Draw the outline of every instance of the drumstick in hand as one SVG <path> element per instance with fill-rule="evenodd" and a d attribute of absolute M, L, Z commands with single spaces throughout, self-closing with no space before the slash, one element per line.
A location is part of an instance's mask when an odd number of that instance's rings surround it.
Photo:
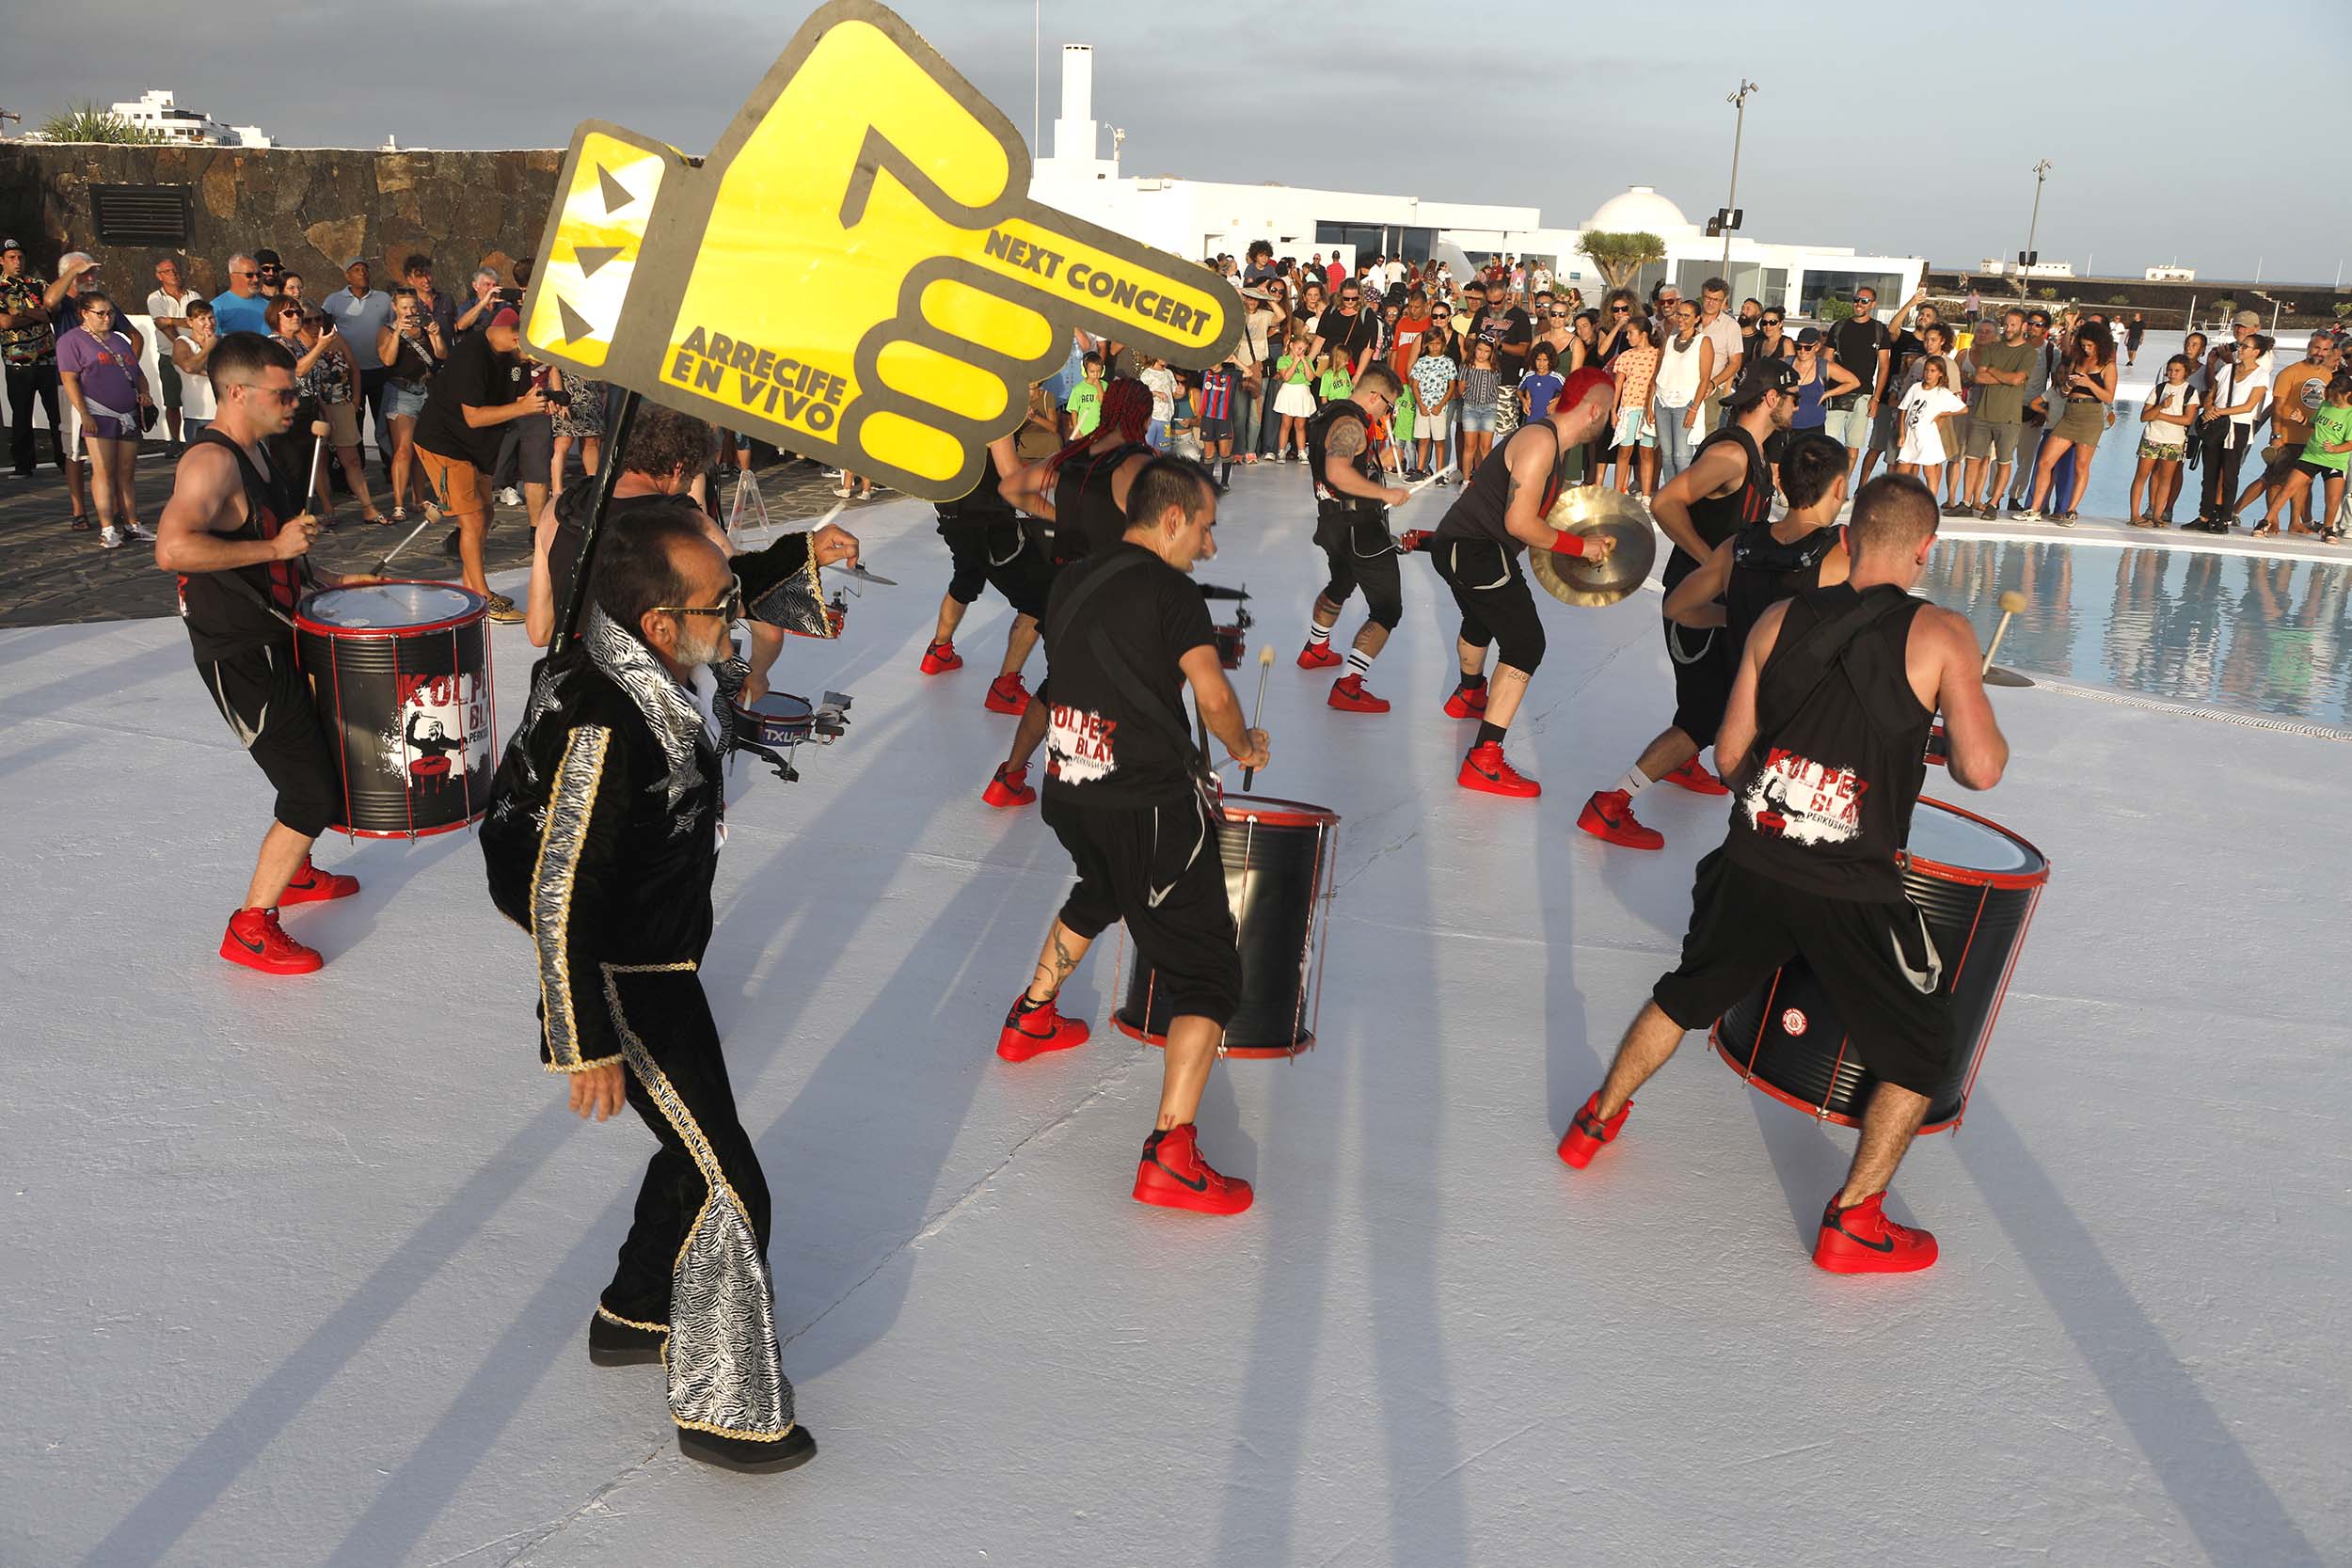
<path fill-rule="evenodd" d="M 2011 618 L 2026 607 L 2026 597 L 2018 590 L 2004 591 L 1999 596 L 1998 603 L 2003 612 L 1994 636 L 1984 657 L 1980 676 L 1991 669 L 1995 655 Z"/>
<path fill-rule="evenodd" d="M 1271 644 L 1262 646 L 1258 660 L 1261 673 L 1261 678 L 1249 728 L 1254 732 L 1260 727 L 1268 675 L 1275 662 L 1275 653 Z M 1245 793 L 1253 785 L 1255 768 L 1245 768 L 1243 785 Z"/>

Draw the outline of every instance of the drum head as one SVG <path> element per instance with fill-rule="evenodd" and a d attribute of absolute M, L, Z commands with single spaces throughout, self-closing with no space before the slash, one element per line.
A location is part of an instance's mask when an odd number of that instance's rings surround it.
<path fill-rule="evenodd" d="M 1277 828 L 1325 827 L 1335 825 L 1341 820 L 1338 815 L 1327 808 L 1307 803 L 1277 799 L 1228 795 L 1222 800 L 1221 808 L 1228 819 L 1244 819 Z"/>
<path fill-rule="evenodd" d="M 813 715 L 813 707 L 806 700 L 791 694 L 771 689 L 749 705 L 739 705 L 744 712 L 758 720 L 776 722 L 806 722 Z"/>
<path fill-rule="evenodd" d="M 390 631 L 458 623 L 487 609 L 485 599 L 458 585 L 426 582 L 393 582 L 325 590 L 309 596 L 300 607 L 300 616 L 326 630 Z"/>
<path fill-rule="evenodd" d="M 2028 876 L 2046 872 L 2047 863 L 2043 856 L 2030 845 L 1996 826 L 1931 800 L 1921 799 L 1915 809 L 1906 850 L 1910 856 L 1959 870 L 1982 872 L 2002 877 Z"/>

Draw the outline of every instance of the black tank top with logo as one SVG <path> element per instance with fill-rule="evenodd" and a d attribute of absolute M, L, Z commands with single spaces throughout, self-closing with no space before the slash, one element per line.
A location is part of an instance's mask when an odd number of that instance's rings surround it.
<path fill-rule="evenodd" d="M 1756 733 L 1747 759 L 1747 776 L 1735 794 L 1725 851 L 1735 863 L 1778 880 L 1825 895 L 1871 902 L 1898 902 L 1903 895 L 1894 855 L 1907 841 L 1909 824 L 1925 777 L 1924 749 L 1932 718 L 1911 688 L 1907 668 L 1909 628 L 1924 602 L 1889 584 L 1859 592 L 1848 583 L 1794 595 L 1757 683 Z"/>
<path fill-rule="evenodd" d="M 1311 484 L 1320 505 L 1377 515 L 1385 512 L 1384 502 L 1346 494 L 1331 488 L 1324 479 L 1330 435 L 1342 420 L 1354 420 L 1361 423 L 1367 438 L 1351 464 L 1363 478 L 1376 484 L 1382 482 L 1382 471 L 1369 438 L 1372 421 L 1366 410 L 1352 400 L 1338 400 L 1327 404 L 1309 420 L 1306 427 Z"/>
<path fill-rule="evenodd" d="M 1726 609 L 1728 651 L 1736 660 L 1758 618 L 1773 604 L 1820 586 L 1820 564 L 1838 545 L 1843 530 L 1836 524 L 1817 529 L 1791 542 L 1778 541 L 1768 523 L 1745 527 L 1734 537 L 1732 569 L 1722 597 Z"/>
<path fill-rule="evenodd" d="M 290 615 L 301 593 L 302 565 L 298 559 L 264 562 L 223 571 L 177 574 L 180 605 L 196 657 L 208 660 L 230 657 L 261 647 L 292 641 L 290 625 L 271 612 L 272 608 Z M 245 543 L 275 539 L 284 520 L 299 515 L 299 503 L 274 476 L 265 475 L 243 448 L 217 428 L 208 428 L 189 441 L 191 447 L 212 443 L 229 450 L 238 465 L 246 501 L 246 520 L 235 530 L 215 531 L 215 538 Z"/>
<path fill-rule="evenodd" d="M 1773 490 L 1770 467 L 1756 442 L 1734 422 L 1707 436 L 1692 452 L 1692 466 L 1717 444 L 1735 441 L 1743 449 L 1748 469 L 1740 486 L 1723 496 L 1702 498 L 1688 503 L 1689 515 L 1709 552 L 1751 524 L 1769 521 Z M 1661 577 L 1663 588 L 1669 593 L 1700 563 L 1677 544 L 1672 551 Z"/>
<path fill-rule="evenodd" d="M 1549 433 L 1557 447 L 1557 428 L 1548 419 L 1538 420 L 1495 445 L 1471 476 L 1432 534 L 1437 541 L 1481 539 L 1499 543 L 1512 557 L 1528 548 L 1525 543 L 1508 532 L 1507 515 L 1511 479 L 1507 452 L 1511 444 L 1536 432 Z M 1538 508 L 1538 515 L 1548 516 L 1558 498 L 1562 483 L 1561 465 L 1556 459 L 1549 468 Z"/>
<path fill-rule="evenodd" d="M 1153 449 L 1142 442 L 1128 442 L 1103 452 L 1082 451 L 1063 462 L 1057 474 L 1054 496 L 1055 515 L 1053 562 L 1058 566 L 1120 542 L 1129 522 L 1113 491 L 1113 479 L 1120 467 L 1136 455 L 1155 455 Z"/>

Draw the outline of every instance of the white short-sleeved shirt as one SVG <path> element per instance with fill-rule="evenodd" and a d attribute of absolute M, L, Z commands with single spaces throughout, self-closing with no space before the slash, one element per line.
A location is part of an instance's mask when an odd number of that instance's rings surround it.
<path fill-rule="evenodd" d="M 1902 395 L 1899 405 L 1904 432 L 1897 461 L 1933 466 L 1947 461 L 1941 428 L 1936 422 L 1943 416 L 1965 410 L 1965 399 L 1945 387 L 1931 388 L 1916 384 Z"/>
<path fill-rule="evenodd" d="M 176 298 L 159 288 L 147 296 L 147 311 L 151 318 L 160 320 L 166 318 L 184 319 L 188 306 L 199 296 L 193 291 L 185 291 Z M 165 330 L 158 335 L 167 338 L 176 335 L 176 331 Z"/>
<path fill-rule="evenodd" d="M 2242 428 L 2251 427 L 2262 416 L 2271 380 L 2266 371 L 2259 368 L 2242 376 L 2233 364 L 2222 372 L 2214 394 L 2219 406 L 2230 406 L 2246 401 L 2250 393 L 2260 393 L 2253 399 L 2253 406 L 2247 411 L 2231 417 L 2231 422 Z"/>
<path fill-rule="evenodd" d="M 1743 343 L 1735 320 L 1728 311 L 1716 317 L 1712 323 L 1702 322 L 1698 330 L 1698 340 L 1710 342 L 1714 345 L 1713 372 L 1719 377 L 1724 373 L 1733 358 L 1742 353 Z"/>

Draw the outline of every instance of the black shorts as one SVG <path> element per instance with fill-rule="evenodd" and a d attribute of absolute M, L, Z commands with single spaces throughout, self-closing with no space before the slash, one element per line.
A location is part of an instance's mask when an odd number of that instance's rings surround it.
<path fill-rule="evenodd" d="M 1354 591 L 1361 588 L 1372 619 L 1392 629 L 1402 619 L 1402 592 L 1398 552 L 1388 528 L 1385 509 L 1362 511 L 1319 500 L 1315 542 L 1327 558 L 1330 576 L 1323 594 L 1331 604 L 1343 605 Z"/>
<path fill-rule="evenodd" d="M 942 521 L 940 531 L 950 549 L 953 569 L 947 594 L 965 606 L 977 601 L 985 586 L 993 586 L 1018 612 L 1041 620 L 1052 583 L 1052 571 L 1029 544 L 1017 521 L 1009 519 L 1000 523 L 965 523 Z"/>
<path fill-rule="evenodd" d="M 1669 1019 L 1687 1030 L 1707 1028 L 1795 957 L 1804 957 L 1835 1005 L 1865 1068 L 1874 1076 L 1931 1097 L 1946 1087 L 1953 1037 L 1947 982 L 1922 990 L 1911 976 L 1937 973 L 1932 938 L 1916 908 L 1907 901 L 1883 903 L 1830 897 L 1785 883 L 1736 863 L 1720 847 L 1699 862 L 1679 967 L 1658 980 L 1652 997 Z M 1956 973 L 1959 955 L 1941 956 L 1947 973 Z"/>
<path fill-rule="evenodd" d="M 1462 614 L 1460 640 L 1472 647 L 1499 646 L 1499 662 L 1531 675 L 1541 660 L 1546 645 L 1544 629 L 1518 553 L 1481 535 L 1434 540 L 1429 547 L 1438 573 L 1448 585 Z"/>
<path fill-rule="evenodd" d="M 299 670 L 290 642 L 267 645 L 223 658 L 196 660 L 197 668 L 218 710 L 277 790 L 275 819 L 306 837 L 317 837 L 338 817 L 341 804 L 341 784 L 326 734 L 313 705 L 310 685 Z"/>
<path fill-rule="evenodd" d="M 2266 485 L 2282 484 L 2300 464 L 2306 449 L 2306 442 L 2283 442 L 2280 448 L 2278 457 L 2265 466 L 2263 482 Z"/>
<path fill-rule="evenodd" d="M 1199 422 L 1198 436 L 1204 445 L 1232 439 L 1235 434 L 1234 421 L 1230 418 L 1202 417 Z"/>
<path fill-rule="evenodd" d="M 1073 807 L 1048 793 L 1041 813 L 1074 862 L 1079 879 L 1058 914 L 1062 926 L 1090 941 L 1113 924 L 1122 921 L 1142 962 L 1154 968 L 1170 1001 L 1171 1017 L 1201 1016 L 1223 1027 L 1231 1021 L 1241 994 L 1242 977 L 1237 933 L 1230 905 L 1218 838 L 1196 799 L 1163 807 Z"/>
<path fill-rule="evenodd" d="M 1729 636 L 1724 627 L 1690 628 L 1668 620 L 1662 624 L 1675 680 L 1677 703 L 1672 723 L 1704 749 L 1714 741 L 1726 709 L 1738 665 L 1729 649 Z"/>

